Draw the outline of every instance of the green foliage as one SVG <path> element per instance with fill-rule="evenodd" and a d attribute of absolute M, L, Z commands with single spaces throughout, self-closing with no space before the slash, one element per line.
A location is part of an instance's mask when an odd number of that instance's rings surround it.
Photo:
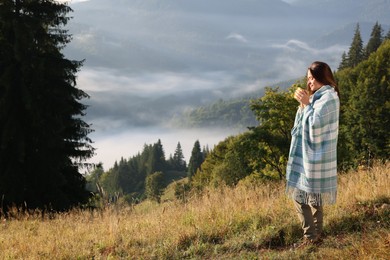
<path fill-rule="evenodd" d="M 91 191 L 96 192 L 96 184 L 99 184 L 108 197 L 118 196 L 123 196 L 125 200 L 131 202 L 138 201 L 144 198 L 146 194 L 146 181 L 147 177 L 156 172 L 163 172 L 162 178 L 158 179 L 160 187 L 165 187 L 170 183 L 176 180 L 186 177 L 185 161 L 180 153 L 181 148 L 179 143 L 176 149 L 177 157 L 177 164 L 165 160 L 164 150 L 160 139 L 155 144 L 151 145 L 145 144 L 142 152 L 128 159 L 121 158 L 119 162 L 115 162 L 114 167 L 105 172 L 104 172 L 102 168 L 97 168 L 87 176 L 87 186 Z"/>
<path fill-rule="evenodd" d="M 165 153 L 163 149 L 160 138 L 153 146 L 150 152 L 149 160 L 149 164 L 150 168 L 147 173 L 148 174 L 159 171 L 164 171 L 166 168 Z"/>
<path fill-rule="evenodd" d="M 116 171 L 115 171 L 112 169 L 102 174 L 100 179 L 98 183 L 100 183 L 102 188 L 103 188 L 104 193 L 108 195 L 106 196 L 114 196 L 118 189 L 117 183 L 118 180 Z"/>
<path fill-rule="evenodd" d="M 348 54 L 348 61 L 349 67 L 354 67 L 360 63 L 364 58 L 363 42 L 361 37 L 360 28 L 359 24 L 357 24 L 355 31 L 355 32 Z"/>
<path fill-rule="evenodd" d="M 385 37 L 385 39 L 390 40 L 390 30 L 389 30 Z"/>
<path fill-rule="evenodd" d="M 99 182 L 101 177 L 104 173 L 104 170 L 100 163 L 86 178 L 87 183 L 86 188 L 86 189 L 91 192 L 98 192 L 98 190 L 97 186 Z"/>
<path fill-rule="evenodd" d="M 146 196 L 150 199 L 155 201 L 159 203 L 161 202 L 161 197 L 163 193 L 163 184 L 162 186 L 163 178 L 163 173 L 161 172 L 155 172 L 155 173 L 148 175 L 145 182 L 145 186 Z"/>
<path fill-rule="evenodd" d="M 382 33 L 383 31 L 381 25 L 376 22 L 372 30 L 370 38 L 365 48 L 365 57 L 368 58 L 370 54 L 376 51 L 382 43 L 383 39 Z"/>
<path fill-rule="evenodd" d="M 252 112 L 249 106 L 249 99 L 246 98 L 238 100 L 236 99 L 226 101 L 221 99 L 214 103 L 208 106 L 203 106 L 199 108 L 192 110 L 183 115 L 184 121 L 179 124 L 184 125 L 191 127 L 228 127 L 243 128 L 256 124 L 256 121 Z"/>
<path fill-rule="evenodd" d="M 225 141 L 222 141 L 217 145 L 214 148 L 208 155 L 205 159 L 205 160 L 202 164 L 202 169 L 197 172 L 196 173 L 191 180 L 191 182 L 193 186 L 201 189 L 202 188 L 210 184 L 212 180 L 213 175 L 212 174 L 214 168 L 218 165 L 222 163 L 225 154 L 227 149 L 226 140 L 225 138 Z"/>
<path fill-rule="evenodd" d="M 390 43 L 388 39 L 368 59 L 352 69 L 345 71 L 340 71 L 337 75 L 339 82 L 340 88 L 346 90 L 346 94 L 341 95 L 345 97 L 342 101 L 342 123 L 340 130 L 343 139 L 347 144 L 345 148 L 350 155 L 348 159 L 352 165 L 362 164 L 366 164 L 374 158 L 387 160 L 389 158 L 390 138 L 388 128 L 390 117 Z"/>
<path fill-rule="evenodd" d="M 258 154 L 257 144 L 251 132 L 247 132 L 239 135 L 229 137 L 217 144 L 214 148 L 208 155 L 202 165 L 195 175 L 192 180 L 192 185 L 199 189 L 209 185 L 216 186 L 227 184 L 228 185 L 236 185 L 238 181 L 251 173 L 257 165 L 252 163 L 255 154 Z"/>
<path fill-rule="evenodd" d="M 176 149 L 173 156 L 169 159 L 168 163 L 170 166 L 172 168 L 179 171 L 186 171 L 186 162 L 184 159 L 184 155 L 181 146 L 180 142 L 178 142 Z"/>
<path fill-rule="evenodd" d="M 348 67 L 349 65 L 348 57 L 345 51 L 344 51 L 342 55 L 340 64 L 338 68 L 340 70 Z"/>
<path fill-rule="evenodd" d="M 382 34 L 383 30 L 380 24 L 376 22 L 372 29 L 371 35 L 367 44 L 363 49 L 363 42 L 361 37 L 359 24 L 357 24 L 354 35 L 348 54 L 344 52 L 342 55 L 340 64 L 338 69 L 340 70 L 348 68 L 352 68 L 356 66 L 361 62 L 369 57 L 371 53 L 375 52 L 377 50 L 384 40 Z"/>
<path fill-rule="evenodd" d="M 197 172 L 197 171 L 201 166 L 204 160 L 204 154 L 202 153 L 200 145 L 199 140 L 196 140 L 194 144 L 189 162 L 188 169 L 188 176 L 191 181 L 192 176 Z"/>
<path fill-rule="evenodd" d="M 175 191 L 174 192 L 175 197 L 183 202 L 185 202 L 188 200 L 190 191 L 191 191 L 191 185 L 187 182 L 177 182 L 174 187 Z"/>
<path fill-rule="evenodd" d="M 2 1 L 0 7 L 0 119 L 1 123 L 0 128 L 0 193 L 3 197 L 2 204 L 4 211 L 8 206 L 15 205 L 30 208 L 52 208 L 56 210 L 63 210 L 87 201 L 89 195 L 85 188 L 85 180 L 78 170 L 84 161 L 92 156 L 94 151 L 88 135 L 91 131 L 90 126 L 82 120 L 86 106 L 79 101 L 89 96 L 76 87 L 76 74 L 83 62 L 67 60 L 60 51 L 71 39 L 66 30 L 61 29 L 68 21 L 67 13 L 71 11 L 68 6 L 51 1 Z"/>
<path fill-rule="evenodd" d="M 339 66 L 339 70 L 350 67 L 354 67 L 362 61 L 363 61 L 365 57 L 365 53 L 363 47 L 363 41 L 361 37 L 360 28 L 359 24 L 357 24 L 352 42 L 347 55 L 343 54 L 342 59 L 342 60 Z"/>
<path fill-rule="evenodd" d="M 291 129 L 293 126 L 295 115 L 297 108 L 297 103 L 293 96 L 294 91 L 298 87 L 303 87 L 305 82 L 298 82 L 286 91 L 281 91 L 277 88 L 273 89 L 267 88 L 264 96 L 257 100 L 253 100 L 251 107 L 261 125 L 253 129 L 254 135 L 259 142 L 258 147 L 262 155 L 262 156 L 258 158 L 260 164 L 264 165 L 264 168 L 267 168 L 268 175 L 276 175 L 280 180 L 284 176 L 291 139 Z"/>
<path fill-rule="evenodd" d="M 218 186 L 224 184 L 231 185 L 235 185 L 240 179 L 248 174 L 248 165 L 244 159 L 245 155 L 245 149 L 243 149 L 243 143 L 240 142 L 241 136 L 233 137 L 225 139 L 225 148 L 224 152 L 223 157 L 220 163 L 215 165 L 212 169 L 210 178 L 212 186 Z M 203 174 L 202 169 L 198 174 Z"/>
<path fill-rule="evenodd" d="M 293 91 L 298 85 L 302 87 L 305 82 L 299 82 L 291 88 L 285 91 L 279 91 L 279 89 L 266 88 L 264 96 L 251 102 L 251 108 L 260 123 L 257 127 L 253 127 L 248 131 L 236 136 L 231 136 L 220 142 L 208 155 L 195 175 L 192 180 L 192 185 L 199 189 L 207 185 L 218 186 L 224 184 L 232 186 L 237 184 L 241 180 L 252 174 L 256 174 L 260 176 L 264 179 L 282 179 L 284 175 L 291 138 L 290 133 L 293 123 L 297 107 L 297 103 L 293 98 Z"/>

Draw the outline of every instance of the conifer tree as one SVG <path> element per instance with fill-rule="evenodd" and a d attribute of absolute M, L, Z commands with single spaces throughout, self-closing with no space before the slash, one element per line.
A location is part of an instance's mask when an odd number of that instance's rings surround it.
<path fill-rule="evenodd" d="M 158 139 L 158 142 L 153 145 L 151 153 L 149 159 L 151 167 L 151 172 L 148 172 L 148 174 L 156 172 L 164 172 L 166 169 L 165 153 L 160 139 Z"/>
<path fill-rule="evenodd" d="M 128 161 L 126 159 L 122 158 L 120 159 L 117 175 L 117 182 L 118 192 L 123 193 L 130 193 L 133 187 L 133 180 L 131 172 Z"/>
<path fill-rule="evenodd" d="M 174 169 L 180 171 L 185 171 L 186 167 L 186 162 L 185 162 L 183 153 L 180 142 L 178 142 L 178 143 L 173 156 L 172 159 Z"/>
<path fill-rule="evenodd" d="M 153 145 L 150 145 L 144 144 L 144 148 L 140 156 L 140 160 L 139 169 L 138 169 L 141 174 L 145 176 L 153 172 L 152 163 L 150 158 L 152 155 L 152 153 Z"/>
<path fill-rule="evenodd" d="M 374 26 L 373 27 L 370 38 L 365 49 L 365 54 L 366 58 L 368 58 L 370 54 L 374 52 L 378 49 L 381 44 L 383 40 L 382 32 L 383 32 L 381 25 L 376 22 Z"/>
<path fill-rule="evenodd" d="M 197 141 L 195 142 L 192 150 L 191 155 L 188 166 L 188 176 L 191 180 L 192 177 L 201 166 L 204 160 L 203 154 L 202 154 L 199 140 L 195 140 Z"/>
<path fill-rule="evenodd" d="M 360 28 L 359 24 L 357 24 L 354 35 L 348 54 L 348 67 L 354 67 L 362 61 L 364 60 L 363 42 L 361 37 Z"/>
<path fill-rule="evenodd" d="M 87 200 L 88 194 L 85 188 L 85 180 L 79 171 L 79 166 L 94 154 L 88 134 L 92 131 L 87 123 L 82 120 L 86 106 L 80 103 L 81 99 L 89 97 L 86 93 L 76 87 L 76 74 L 83 62 L 68 60 L 60 51 L 72 39 L 62 27 L 66 25 L 69 19 L 67 15 L 72 9 L 66 5 L 49 0 L 1 0 L 0 5 L 0 163 L 0 194 L 4 211 L 11 205 L 30 208 L 49 208 L 64 210 Z"/>
<path fill-rule="evenodd" d="M 348 67 L 349 65 L 348 57 L 347 56 L 346 52 L 343 52 L 341 59 L 340 66 L 339 64 L 338 70 L 340 70 Z"/>
<path fill-rule="evenodd" d="M 385 39 L 390 40 L 390 28 L 387 34 L 386 33 Z"/>
<path fill-rule="evenodd" d="M 210 150 L 207 144 L 206 146 L 203 146 L 202 152 L 203 156 L 204 160 L 210 152 Z"/>

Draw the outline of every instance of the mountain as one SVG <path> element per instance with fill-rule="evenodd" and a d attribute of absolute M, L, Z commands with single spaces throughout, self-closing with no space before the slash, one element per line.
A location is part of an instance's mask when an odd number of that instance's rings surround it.
<path fill-rule="evenodd" d="M 390 2 L 389 0 L 375 0 L 371 1 L 361 0 L 314 0 L 309 1 L 303 0 L 297 0 L 293 2 L 294 6 L 307 9 L 317 13 L 320 16 L 324 16 L 329 19 L 336 18 L 337 20 L 344 17 L 345 21 L 366 22 L 380 21 L 380 23 L 390 25 L 390 18 L 389 14 Z"/>

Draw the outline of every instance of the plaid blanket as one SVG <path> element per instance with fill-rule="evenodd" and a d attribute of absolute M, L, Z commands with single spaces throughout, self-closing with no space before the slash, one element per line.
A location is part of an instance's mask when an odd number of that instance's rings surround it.
<path fill-rule="evenodd" d="M 302 203 L 309 204 L 310 201 L 317 205 L 328 204 L 332 204 L 336 202 L 337 188 L 337 147 L 339 116 L 339 99 L 336 93 L 332 87 L 326 85 L 317 90 L 311 97 L 310 104 L 303 108 L 299 108 L 296 114 L 294 126 L 291 132 L 292 138 L 286 175 L 287 179 L 287 191 L 288 196 L 297 200 Z"/>

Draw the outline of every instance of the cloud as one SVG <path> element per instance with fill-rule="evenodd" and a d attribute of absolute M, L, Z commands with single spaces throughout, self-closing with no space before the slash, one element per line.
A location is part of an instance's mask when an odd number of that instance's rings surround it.
<path fill-rule="evenodd" d="M 73 3 L 84 2 L 91 1 L 89 0 L 54 0 L 61 3 Z"/>
<path fill-rule="evenodd" d="M 300 50 L 311 51 L 315 49 L 310 48 L 307 43 L 294 39 L 290 39 L 292 40 L 288 40 L 286 43 L 282 44 L 274 44 L 273 47 L 288 50 L 295 50 L 302 49 Z"/>
<path fill-rule="evenodd" d="M 243 35 L 236 33 L 231 33 L 225 38 L 228 40 L 233 39 L 243 43 L 247 43 L 248 41 Z"/>
<path fill-rule="evenodd" d="M 298 0 L 282 0 L 282 1 L 290 4 L 295 2 Z"/>
<path fill-rule="evenodd" d="M 167 126 L 171 124 L 172 119 L 193 108 L 209 104 L 220 98 L 227 99 L 245 94 L 248 82 L 243 81 L 236 75 L 224 71 L 189 73 L 179 73 L 167 72 L 135 74 L 126 74 L 121 71 L 110 69 L 89 67 L 81 70 L 78 75 L 77 86 L 91 96 L 82 103 L 88 105 L 86 121 L 93 124 L 93 130 L 107 134 L 120 132 L 130 128 Z M 255 87 L 251 86 L 250 91 Z"/>
<path fill-rule="evenodd" d="M 200 72 L 174 72 L 170 71 L 166 72 L 146 72 L 138 74 L 126 73 L 126 71 L 104 68 L 98 68 L 86 67 L 81 70 L 78 75 L 78 86 L 86 91 L 101 92 L 109 92 L 113 93 L 117 92 L 121 93 L 134 94 L 145 97 L 152 97 L 165 96 L 169 94 L 191 93 L 192 92 L 207 91 L 217 93 L 219 89 L 225 89 L 231 87 L 232 82 L 235 80 L 235 76 L 227 72 L 222 71 Z"/>
<path fill-rule="evenodd" d="M 292 39 L 282 44 L 272 44 L 272 48 L 278 49 L 280 50 L 271 65 L 270 71 L 279 71 L 279 77 L 286 79 L 292 79 L 306 75 L 306 69 L 313 61 L 317 60 L 326 61 L 333 70 L 336 70 L 339 64 L 341 55 L 347 48 L 347 46 L 337 44 L 324 48 L 317 48 L 311 47 L 308 43 L 294 39 Z"/>
<path fill-rule="evenodd" d="M 272 47 L 275 48 L 281 49 L 285 51 L 294 52 L 307 52 L 311 54 L 320 55 L 325 55 L 337 53 L 338 54 L 341 52 L 345 51 L 346 46 L 340 45 L 332 45 L 328 47 L 321 49 L 317 49 L 309 46 L 309 44 L 300 40 L 292 39 L 285 42 L 287 43 L 281 44 L 273 44 Z"/>

